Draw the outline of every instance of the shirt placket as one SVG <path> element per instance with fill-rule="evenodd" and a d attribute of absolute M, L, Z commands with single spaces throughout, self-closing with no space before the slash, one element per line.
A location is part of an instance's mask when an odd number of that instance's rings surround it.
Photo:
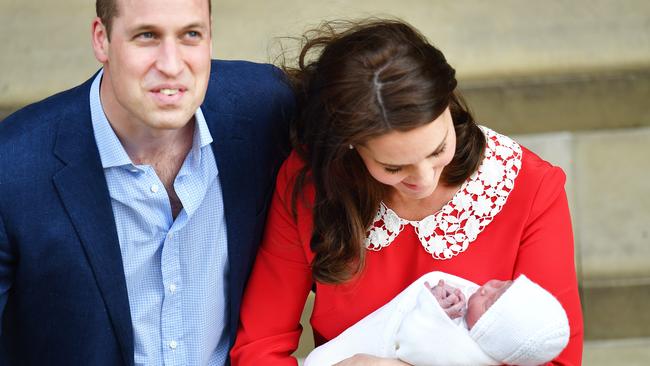
<path fill-rule="evenodd" d="M 160 262 L 163 292 L 160 317 L 161 330 L 162 356 L 164 365 L 181 365 L 185 364 L 187 350 L 183 342 L 182 299 L 183 286 L 180 267 L 180 249 L 178 237 L 179 231 L 175 231 L 171 215 L 165 227 L 171 227 L 164 235 Z M 151 171 L 152 182 L 150 188 L 151 192 L 166 203 L 162 206 L 168 206 L 168 196 L 162 184 L 155 173 Z"/>
<path fill-rule="evenodd" d="M 183 344 L 182 299 L 183 286 L 180 267 L 180 247 L 177 232 L 169 231 L 166 236 L 164 241 L 161 259 L 161 268 L 163 285 L 165 289 L 162 306 L 161 320 L 163 355 L 165 365 L 184 365 L 185 355 L 187 347 Z"/>

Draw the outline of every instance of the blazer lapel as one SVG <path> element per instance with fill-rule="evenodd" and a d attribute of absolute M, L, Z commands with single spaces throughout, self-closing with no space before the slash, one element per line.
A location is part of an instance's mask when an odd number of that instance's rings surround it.
<path fill-rule="evenodd" d="M 108 191 L 90 120 L 89 108 L 85 108 L 73 121 L 61 121 L 55 146 L 54 153 L 65 165 L 54 177 L 54 183 L 80 239 L 88 261 L 93 271 L 111 321 L 113 329 L 120 345 L 125 364 L 133 365 L 133 334 L 127 290 L 118 238 Z"/>
<path fill-rule="evenodd" d="M 204 105 L 202 109 L 214 140 L 212 146 L 218 169 L 218 177 L 221 185 L 227 229 L 229 271 L 228 285 L 230 321 L 229 328 L 232 339 L 237 329 L 236 315 L 239 311 L 239 300 L 243 287 L 245 264 L 250 262 L 251 249 L 247 243 L 251 240 L 256 215 L 255 208 L 255 189 L 254 174 L 243 167 L 253 167 L 253 155 L 251 143 L 248 138 L 250 121 L 244 117 L 220 113 Z"/>

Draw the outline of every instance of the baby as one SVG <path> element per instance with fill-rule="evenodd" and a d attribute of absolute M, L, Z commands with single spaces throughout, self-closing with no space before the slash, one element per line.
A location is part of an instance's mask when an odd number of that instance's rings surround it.
<path fill-rule="evenodd" d="M 364 353 L 387 358 L 398 358 L 412 365 L 423 366 L 432 365 L 539 365 L 551 361 L 565 348 L 569 338 L 568 318 L 560 303 L 548 292 L 522 274 L 514 281 L 491 280 L 480 286 L 458 277 L 440 272 L 430 272 L 418 279 L 388 303 L 358 322 L 335 338 L 311 352 L 305 362 L 305 366 L 332 365 L 358 353 Z"/>
<path fill-rule="evenodd" d="M 478 320 L 513 283 L 511 280 L 503 281 L 494 279 L 487 282 L 471 295 L 468 302 L 466 303 L 464 294 L 460 289 L 449 285 L 441 278 L 436 286 L 431 286 L 428 281 L 425 281 L 425 286 L 431 293 L 448 316 L 452 319 L 456 319 L 465 316 L 465 326 L 470 330 Z"/>

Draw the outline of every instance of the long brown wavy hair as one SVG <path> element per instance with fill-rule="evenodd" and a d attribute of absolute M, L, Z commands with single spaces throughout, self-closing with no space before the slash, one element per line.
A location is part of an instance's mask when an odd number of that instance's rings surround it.
<path fill-rule="evenodd" d="M 411 26 L 400 20 L 372 19 L 357 22 L 339 21 L 324 23 L 316 29 L 306 33 L 296 68 L 284 67 L 297 96 L 298 113 L 291 127 L 293 147 L 306 165 L 297 175 L 293 191 L 293 208 L 296 215 L 296 204 L 306 184 L 314 184 L 315 200 L 313 204 L 313 232 L 310 245 L 315 257 L 311 264 L 314 280 L 331 284 L 346 282 L 360 272 L 364 265 L 366 233 L 388 188 L 372 178 L 356 150 L 349 149 L 349 145 L 358 145 L 378 136 L 394 131 L 407 131 L 431 123 L 449 106 L 457 138 L 455 157 L 442 172 L 441 184 L 456 185 L 467 179 L 479 166 L 485 146 L 485 138 L 456 90 L 455 70 L 446 62 L 445 56 Z"/>

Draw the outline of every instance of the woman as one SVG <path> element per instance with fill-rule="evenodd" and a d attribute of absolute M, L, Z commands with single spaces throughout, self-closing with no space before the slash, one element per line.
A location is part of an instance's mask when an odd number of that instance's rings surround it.
<path fill-rule="evenodd" d="M 557 297 L 568 314 L 571 331 L 570 343 L 553 364 L 580 365 L 582 349 L 582 320 L 574 265 L 572 232 L 564 187 L 565 174 L 507 137 L 477 125 L 456 92 L 455 72 L 442 54 L 409 25 L 393 20 L 373 20 L 338 30 L 330 24 L 308 42 L 301 52 L 298 69 L 288 72 L 298 97 L 299 112 L 293 126 L 294 150 L 281 169 L 267 223 L 267 228 L 243 302 L 238 337 L 231 354 L 234 365 L 296 365 L 290 354 L 296 349 L 301 330 L 299 320 L 307 294 L 314 287 L 316 295 L 311 321 L 317 345 L 332 338 L 390 300 L 422 274 L 441 270 L 481 284 L 492 278 L 507 280 L 524 274 Z M 343 364 L 404 364 L 399 361 L 357 355 Z M 307 56 L 316 53 L 317 57 L 308 63 Z"/>

